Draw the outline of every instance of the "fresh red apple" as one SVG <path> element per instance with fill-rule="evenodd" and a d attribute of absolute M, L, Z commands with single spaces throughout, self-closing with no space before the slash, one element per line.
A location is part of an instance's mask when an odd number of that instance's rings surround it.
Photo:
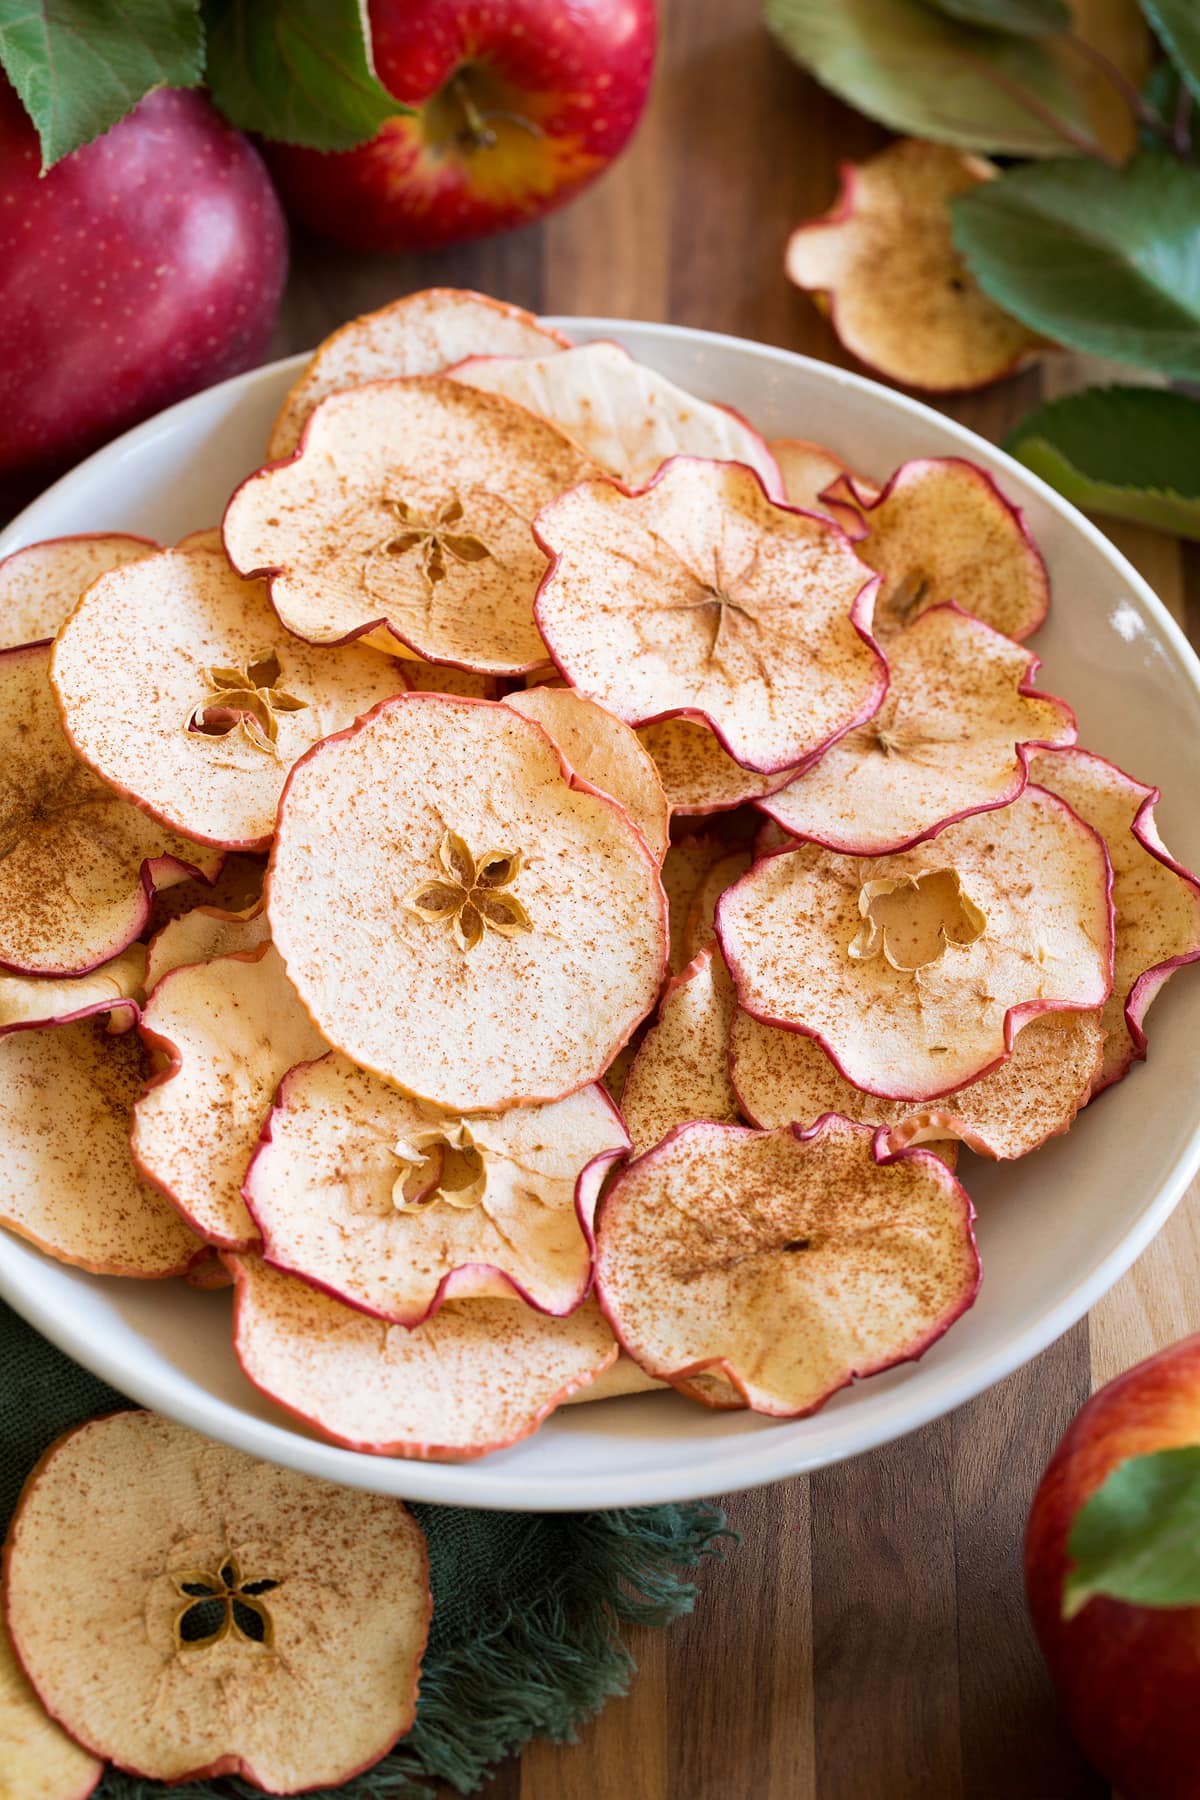
<path fill-rule="evenodd" d="M 226 124 L 200 93 L 164 90 L 153 93 L 111 131 L 41 174 L 38 138 L 13 90 L 0 78 L 0 482 L 43 474 L 158 409 L 261 359 L 271 333 L 286 272 L 286 225 L 262 160 L 248 141 Z"/>
<path fill-rule="evenodd" d="M 416 111 L 390 119 L 371 142 L 352 151 L 328 154 L 271 144 L 266 151 L 289 212 L 312 230 L 357 250 L 392 251 L 432 248 L 529 222 L 569 199 L 606 167 L 625 145 L 642 112 L 652 72 L 656 38 L 656 0 L 371 0 L 369 10 L 376 70 L 389 91 Z"/>
<path fill-rule="evenodd" d="M 1127 1800 L 1200 1800 L 1200 1606 L 1140 1606 L 1095 1593 L 1071 1618 L 1063 1619 L 1063 1589 L 1069 1566 L 1067 1543 L 1080 1509 L 1118 1465 L 1132 1458 L 1200 1443 L 1200 1338 L 1197 1334 L 1163 1351 L 1108 1384 L 1082 1409 L 1055 1452 L 1034 1499 L 1025 1544 L 1026 1589 L 1033 1622 L 1066 1719 L 1086 1755 Z"/>

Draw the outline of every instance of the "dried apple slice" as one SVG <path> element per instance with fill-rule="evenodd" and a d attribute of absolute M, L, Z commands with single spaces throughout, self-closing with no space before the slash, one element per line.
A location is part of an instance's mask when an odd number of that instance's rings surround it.
<path fill-rule="evenodd" d="M 670 949 L 669 966 L 671 974 L 678 974 L 692 958 L 687 952 L 687 927 L 692 904 L 709 871 L 728 854 L 726 843 L 713 832 L 690 833 L 672 843 L 663 861 L 662 879 L 669 910 Z"/>
<path fill-rule="evenodd" d="M 221 531 L 219 526 L 198 529 L 186 534 L 173 547 L 180 552 L 204 551 L 223 555 L 223 544 Z"/>
<path fill-rule="evenodd" d="M 909 139 L 897 142 L 861 164 L 842 163 L 840 197 L 828 214 L 801 224 L 788 239 L 785 268 L 791 281 L 824 300 L 839 341 L 858 359 L 890 380 L 937 393 L 972 389 L 1007 376 L 1044 346 L 1044 341 L 996 306 L 970 274 L 952 240 L 950 200 L 995 177 L 997 170 L 985 160 L 947 145 Z"/>
<path fill-rule="evenodd" d="M 32 544 L 0 560 L 0 650 L 52 638 L 75 607 L 81 595 L 101 574 L 152 555 L 160 547 L 152 540 L 121 532 L 61 537 Z"/>
<path fill-rule="evenodd" d="M 1094 1084 L 1096 1093 L 1122 1078 L 1134 1060 L 1143 1060 L 1148 1052 L 1144 1020 L 1150 1005 L 1177 967 L 1200 959 L 1200 880 L 1171 856 L 1158 833 L 1154 813 L 1160 790 L 1138 782 L 1097 754 L 1074 748 L 1041 753 L 1031 764 L 1031 777 L 1067 802 L 1105 841 L 1112 865 L 1115 918 L 1113 989 L 1103 1014 L 1108 1033 L 1102 1066 Z"/>
<path fill-rule="evenodd" d="M 565 1404 L 570 1405 L 595 1401 L 629 1397 L 640 1393 L 671 1391 L 670 1384 L 663 1383 L 648 1375 L 628 1356 L 620 1355 L 614 1363 L 585 1387 L 568 1396 Z"/>
<path fill-rule="evenodd" d="M 104 577 L 89 590 L 55 642 L 50 673 L 71 743 L 84 761 L 112 786 L 163 823 L 201 842 L 236 849 L 266 848 L 287 770 L 303 751 L 405 686 L 399 664 L 352 645 L 334 652 L 314 650 L 281 631 L 262 584 L 240 580 L 222 555 L 166 551 Z"/>
<path fill-rule="evenodd" d="M 462 698 L 494 700 L 501 698 L 501 683 L 497 678 L 483 675 L 451 665 L 427 663 L 408 656 L 405 660 L 405 673 L 411 691 L 445 693 Z"/>
<path fill-rule="evenodd" d="M 224 541 L 232 563 L 245 575 L 267 575 L 273 604 L 285 628 L 312 643 L 331 644 L 366 635 L 379 649 L 494 675 L 518 674 L 545 663 L 547 654 L 533 619 L 533 600 L 547 563 L 530 530 L 536 512 L 565 489 L 595 473 L 595 467 L 562 432 L 511 401 L 437 376 L 371 384 L 329 397 L 311 418 L 297 457 L 254 474 L 236 490 L 224 517 Z"/>
<path fill-rule="evenodd" d="M 673 816 L 705 816 L 724 811 L 773 792 L 790 778 L 791 770 L 767 775 L 750 770 L 733 760 L 709 726 L 686 718 L 672 718 L 641 727 L 636 734 L 654 762 Z"/>
<path fill-rule="evenodd" d="M 826 501 L 825 491 L 843 476 L 851 478 L 862 499 L 874 499 L 879 491 L 871 481 L 826 447 L 810 441 L 796 438 L 770 440 L 769 447 L 780 471 L 784 494 L 788 504 L 809 511 L 826 514 L 850 529 L 853 536 L 861 529 L 857 509 Z"/>
<path fill-rule="evenodd" d="M 841 737 L 817 762 L 758 804 L 791 834 L 860 856 L 903 850 L 932 835 L 950 820 L 1008 804 L 1025 786 L 1031 750 L 1039 744 L 1072 744 L 1076 733 L 1075 716 L 1065 702 L 1037 691 L 1032 684 L 1040 659 L 951 604 L 926 611 L 888 643 L 889 689 L 878 711 L 868 723 Z"/>
<path fill-rule="evenodd" d="M 257 1234 L 242 1197 L 242 1184 L 280 1080 L 294 1064 L 323 1055 L 324 1044 L 287 979 L 275 947 L 263 943 L 256 949 L 177 968 L 159 979 L 143 1011 L 139 1029 L 148 1044 L 166 1057 L 166 1068 L 151 1081 L 134 1106 L 131 1145 L 139 1172 L 161 1189 L 202 1237 L 222 1247 L 241 1248 L 256 1243 Z"/>
<path fill-rule="evenodd" d="M 197 907 L 168 923 L 152 938 L 146 953 L 145 992 L 150 994 L 165 975 L 175 969 L 255 950 L 269 941 L 269 928 L 264 903 L 260 902 L 241 911 L 231 912 L 217 908 Z"/>
<path fill-rule="evenodd" d="M 47 673 L 50 647 L 37 644 L 0 651 L 0 967 L 16 973 L 69 976 L 87 973 L 118 955 L 137 937 L 147 923 L 154 888 L 192 875 L 212 880 L 220 866 L 220 854 L 170 833 L 112 790 L 77 760 L 64 734 Z"/>
<path fill-rule="evenodd" d="M 229 1257 L 235 1280 L 234 1348 L 244 1373 L 259 1391 L 333 1441 L 366 1453 L 458 1462 L 481 1456 L 529 1436 L 555 1408 L 615 1362 L 618 1345 L 592 1298 L 564 1319 L 544 1314 L 515 1299 L 478 1298 L 448 1302 L 415 1330 L 373 1318 L 250 1256 Z"/>
<path fill-rule="evenodd" d="M 881 575 L 882 585 L 875 605 L 873 631 L 888 644 L 894 633 L 932 607 L 950 601 L 1012 639 L 1025 640 L 1043 623 L 1049 604 L 1049 584 L 1045 564 L 1025 524 L 1021 510 L 1006 499 L 992 476 L 963 458 L 930 458 L 908 461 L 895 472 L 881 492 L 860 492 L 852 479 L 840 477 L 822 498 L 837 502 L 842 520 L 848 507 L 859 513 L 860 532 L 854 535 L 858 558 Z"/>
<path fill-rule="evenodd" d="M 1012 1056 L 992 1072 L 953 1093 L 920 1105 L 881 1098 L 853 1087 L 838 1071 L 819 1043 L 803 1034 L 767 1025 L 738 1010 L 729 1033 L 730 1075 L 743 1111 L 753 1123 L 768 1129 L 794 1123 L 807 1127 L 830 1111 L 874 1127 L 885 1126 L 888 1148 L 898 1149 L 913 1143 L 929 1143 L 945 1161 L 958 1141 L 984 1157 L 1007 1160 L 1025 1156 L 1068 1128 L 1089 1096 L 1102 1054 L 1105 1032 L 1100 1011 L 1050 1013 L 1030 1020 L 1015 1037 Z"/>
<path fill-rule="evenodd" d="M 540 724 L 549 733 L 575 777 L 619 802 L 640 831 L 660 864 L 669 844 L 670 807 L 653 759 L 632 730 L 604 708 L 565 687 L 539 686 L 509 695 L 506 704 Z"/>
<path fill-rule="evenodd" d="M 738 850 L 723 856 L 706 871 L 693 894 L 688 908 L 683 940 L 685 953 L 693 960 L 708 946 L 717 944 L 716 909 L 722 894 L 748 871 L 755 859 L 749 851 Z"/>
<path fill-rule="evenodd" d="M 848 1383 L 918 1357 L 973 1303 L 979 1280 L 971 1201 L 945 1165 L 921 1149 L 882 1155 L 869 1129 L 830 1114 L 809 1131 L 760 1132 L 711 1122 L 685 1125 L 625 1169 L 608 1192 L 597 1221 L 597 1293 L 620 1344 L 649 1374 L 678 1383 L 711 1371 L 727 1379 L 754 1411 L 787 1418 L 810 1414 Z"/>
<path fill-rule="evenodd" d="M 494 1110 L 557 1099 L 598 1078 L 655 1002 L 666 958 L 666 905 L 656 863 L 641 835 L 614 801 L 574 785 L 546 731 L 505 705 L 409 693 L 314 750 L 293 770 L 281 806 L 267 896 L 272 935 L 306 1007 L 330 1045 L 410 1093 L 452 1111 Z M 339 855 L 326 854 L 335 832 Z"/>
<path fill-rule="evenodd" d="M 1112 976 L 1112 916 L 1109 863 L 1099 836 L 1056 797 L 1031 784 L 1009 806 L 949 825 L 935 837 L 900 855 L 854 858 L 809 844 L 762 859 L 717 904 L 717 929 L 741 1006 L 758 1018 L 816 1037 L 852 1084 L 888 1098 L 929 1101 L 977 1079 L 1007 1059 L 1020 1026 L 1042 1011 L 1096 1009 L 1108 998 Z"/>
<path fill-rule="evenodd" d="M 3 1174 L 0 1178 L 0 1223 L 57 1259 L 102 1274 L 154 1278 L 182 1274 L 203 1247 L 166 1199 L 138 1175 L 129 1150 L 130 1113 L 148 1072 L 145 1050 L 136 1032 L 109 1034 L 99 1019 L 85 1020 L 17 1032 L 0 1039 L 0 1143 L 3 1147 Z"/>
<path fill-rule="evenodd" d="M 72 1021 L 100 1013 L 109 1013 L 112 1027 L 125 1030 L 135 1024 L 146 981 L 147 952 L 144 946 L 134 943 L 111 961 L 82 976 L 65 978 L 0 974 L 0 1035 L 34 1026 Z"/>
<path fill-rule="evenodd" d="M 657 1021 L 644 1038 L 627 1077 L 620 1105 L 636 1156 L 658 1143 L 673 1127 L 697 1120 L 736 1122 L 742 1117 L 729 1075 L 728 1055 L 729 1033 L 735 1006 L 732 985 L 718 949 L 706 948 L 665 989 Z"/>
<path fill-rule="evenodd" d="M 264 1260 L 377 1317 L 414 1327 L 448 1299 L 515 1293 L 543 1312 L 565 1315 L 582 1301 L 591 1280 L 590 1228 L 600 1187 L 613 1160 L 630 1146 L 619 1116 L 602 1087 L 594 1084 L 551 1104 L 490 1115 L 445 1113 L 412 1100 L 335 1053 L 294 1068 L 283 1080 L 244 1183 L 245 1200 L 262 1239 Z"/>
<path fill-rule="evenodd" d="M 543 326 L 526 310 L 469 290 L 434 288 L 411 293 L 373 312 L 359 316 L 324 340 L 287 396 L 270 434 L 268 454 L 273 461 L 294 452 L 309 415 L 327 395 L 383 378 L 433 374 L 471 355 L 540 356 L 569 342 L 562 334 Z"/>
<path fill-rule="evenodd" d="M 338 1785 L 378 1761 L 412 1725 L 431 1608 L 423 1533 L 402 1503 L 258 1461 L 152 1413 L 125 1410 L 83 1425 L 51 1446 L 27 1482 L 9 1535 L 5 1602 L 15 1650 L 44 1707 L 87 1749 L 146 1781 L 171 1783 L 236 1775 L 274 1794 Z"/>
<path fill-rule="evenodd" d="M 650 481 L 664 462 L 677 455 L 741 462 L 758 472 L 768 493 L 782 498 L 782 481 L 774 457 L 761 435 L 733 410 L 701 400 L 639 362 L 614 341 L 598 341 L 538 358 L 472 357 L 447 371 L 457 381 L 509 397 L 565 431 L 599 466 L 631 487 Z"/>
<path fill-rule="evenodd" d="M 633 495 L 612 482 L 585 482 L 544 509 L 535 524 L 539 541 L 554 559 L 538 594 L 536 618 L 556 663 L 571 684 L 634 726 L 681 714 L 707 722 L 735 760 L 763 774 L 794 766 L 873 714 L 886 688 L 886 667 L 869 630 L 874 591 L 844 534 L 826 521 L 770 502 L 756 476 L 742 466 L 679 458 L 668 464 L 649 487 Z"/>
<path fill-rule="evenodd" d="M 7 1800 L 84 1800 L 93 1792 L 103 1772 L 103 1763 L 80 1747 L 47 1714 L 16 1659 L 0 1616 L 0 1794 Z M 0 1615 L 4 1595 L 0 1589 Z"/>
<path fill-rule="evenodd" d="M 220 1291 L 232 1286 L 232 1277 L 221 1258 L 221 1251 L 208 1246 L 197 1261 L 184 1273 L 183 1280 L 187 1285 L 200 1291 Z"/>
<path fill-rule="evenodd" d="M 266 857 L 234 852 L 225 857 L 219 873 L 211 883 L 199 883 L 192 880 L 181 881 L 156 893 L 145 937 L 149 941 L 170 923 L 199 908 L 225 913 L 241 913 L 261 903 L 266 869 Z"/>

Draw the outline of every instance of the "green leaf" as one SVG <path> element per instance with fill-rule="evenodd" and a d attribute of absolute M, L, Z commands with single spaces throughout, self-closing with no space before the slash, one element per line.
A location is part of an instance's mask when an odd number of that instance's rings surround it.
<path fill-rule="evenodd" d="M 371 58 L 369 25 L 363 0 L 203 0 L 208 42 L 207 80 L 217 106 L 234 125 L 274 140 L 324 151 L 348 150 L 373 138 L 386 120 L 411 110 L 391 96 L 376 76 Z"/>
<path fill-rule="evenodd" d="M 0 61 L 38 132 L 46 168 L 111 128 L 156 87 L 192 87 L 203 77 L 203 36 L 198 0 L 124 0 L 120 7 L 103 0 L 0 0 Z"/>
<path fill-rule="evenodd" d="M 1200 170 L 1158 154 L 1143 152 L 1121 170 L 1093 161 L 1058 161 L 1013 169 L 952 202 L 953 237 L 974 276 L 997 303 L 1030 327 L 1071 347 L 1182 378 L 1200 378 Z"/>
<path fill-rule="evenodd" d="M 1053 401 L 1031 413 L 1009 436 L 1004 447 L 1071 501 L 1089 511 L 1132 520 L 1200 541 L 1200 401 L 1181 393 L 1148 387 L 1110 387 L 1091 389 Z"/>
<path fill-rule="evenodd" d="M 1195 0 L 1140 0 L 1142 12 L 1196 98 L 1200 100 L 1200 11 Z"/>
<path fill-rule="evenodd" d="M 939 15 L 918 0 L 765 0 L 766 23 L 790 54 L 843 100 L 894 130 L 973 149 L 1033 156 L 1061 154 L 1070 138 L 1090 134 L 1082 103 L 1047 52 L 1034 42 L 975 29 Z"/>
<path fill-rule="evenodd" d="M 1073 1617 L 1093 1595 L 1102 1594 L 1131 1603 L 1155 1607 L 1180 1607 L 1200 1603 L 1200 1445 L 1166 1450 L 1129 1459 L 1118 1466 L 1089 1498 L 1074 1520 L 1066 1551 L 1074 1566 L 1063 1587 L 1063 1617 Z"/>
<path fill-rule="evenodd" d="M 965 24 L 1020 36 L 1037 37 L 1054 35 L 1070 29 L 1072 20 L 1066 0 L 924 0 L 926 4 L 945 16 Z"/>

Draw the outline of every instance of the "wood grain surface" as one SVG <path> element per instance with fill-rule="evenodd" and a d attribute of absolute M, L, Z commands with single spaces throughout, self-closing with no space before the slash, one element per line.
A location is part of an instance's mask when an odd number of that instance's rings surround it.
<path fill-rule="evenodd" d="M 1019 1575 L 1023 1520 L 1039 1473 L 1061 1431 L 1094 1385 L 1200 1323 L 1200 1195 L 1192 1193 L 1142 1261 L 1092 1313 L 1034 1363 L 976 1402 L 900 1442 L 838 1468 L 728 1500 L 728 1514 L 745 1539 L 726 1564 L 705 1570 L 695 1615 L 668 1634 L 635 1634 L 640 1678 L 570 1749 L 538 1744 L 489 1783 L 485 1800 L 982 1800 L 1089 1800 L 1106 1792 L 1060 1728 L 1024 1615 Z M 413 288 L 443 282 L 467 284 L 535 309 L 665 320 L 750 336 L 843 363 L 848 360 L 816 310 L 783 280 L 780 261 L 788 227 L 831 202 L 839 160 L 868 153 L 886 138 L 806 80 L 765 37 L 757 0 L 668 0 L 654 101 L 631 151 L 589 195 L 543 226 L 438 256 L 362 260 L 299 241 L 276 353 L 308 347 L 345 319 Z M 1043 395 L 1079 383 L 1079 371 L 1068 360 L 946 404 L 947 413 L 995 438 Z M 1200 630 L 1200 579 L 1177 543 L 1137 527 L 1112 533 L 1178 617 Z"/>

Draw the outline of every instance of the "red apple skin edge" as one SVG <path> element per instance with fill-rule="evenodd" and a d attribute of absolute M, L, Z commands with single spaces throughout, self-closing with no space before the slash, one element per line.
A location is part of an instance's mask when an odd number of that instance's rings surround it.
<path fill-rule="evenodd" d="M 1147 1608 L 1096 1595 L 1068 1622 L 1061 1618 L 1061 1596 L 1068 1563 L 1066 1544 L 1078 1510 L 1117 1465 L 1128 1458 L 1200 1442 L 1200 1337 L 1199 1333 L 1172 1346 L 1109 1383 L 1082 1409 L 1056 1450 L 1035 1496 L 1025 1539 L 1025 1580 L 1030 1613 L 1066 1720 L 1088 1758 L 1126 1800 L 1200 1800 L 1200 1607 Z"/>
<path fill-rule="evenodd" d="M 106 135 L 74 153 L 42 176 L 39 140 L 14 91 L 0 76 L 0 482 L 48 474 L 119 431 L 206 385 L 240 372 L 261 360 L 271 334 L 287 270 L 287 226 L 263 162 L 249 141 L 226 124 L 201 93 L 167 90 L 154 92 Z"/>
<path fill-rule="evenodd" d="M 264 148 L 289 213 L 312 230 L 354 250 L 398 252 L 464 241 L 531 221 L 568 200 L 605 168 L 626 144 L 643 110 L 653 68 L 657 32 L 655 0 L 372 0 L 369 9 L 376 71 L 393 96 L 419 111 L 387 121 L 373 141 L 352 151 L 326 154 L 280 145 Z"/>

